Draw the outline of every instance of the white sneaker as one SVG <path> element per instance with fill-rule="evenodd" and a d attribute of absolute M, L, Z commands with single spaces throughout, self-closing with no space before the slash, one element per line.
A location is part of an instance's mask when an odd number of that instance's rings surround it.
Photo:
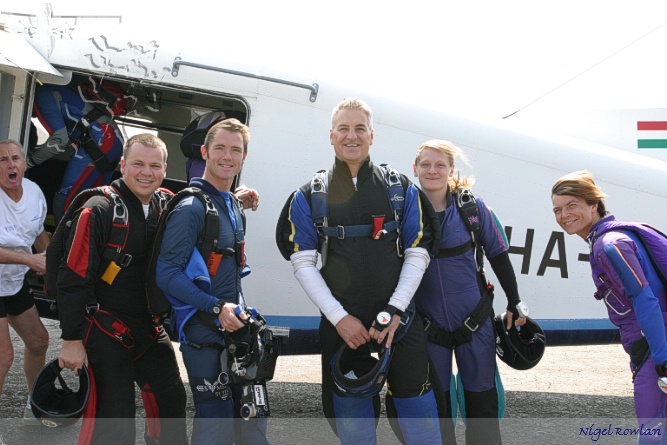
<path fill-rule="evenodd" d="M 24 415 L 22 421 L 23 425 L 26 426 L 35 426 L 40 425 L 42 424 L 40 420 L 35 417 L 30 407 L 26 407 L 24 411 Z M 3 445 L 2 441 L 0 439 L 0 445 Z"/>

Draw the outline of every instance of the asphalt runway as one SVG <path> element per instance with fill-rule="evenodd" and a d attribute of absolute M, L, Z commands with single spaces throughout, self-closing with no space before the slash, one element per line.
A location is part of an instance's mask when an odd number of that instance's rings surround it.
<path fill-rule="evenodd" d="M 600 346 L 548 347 L 545 356 L 538 366 L 528 371 L 515 371 L 499 361 L 499 368 L 505 390 L 506 410 L 501 425 L 504 444 L 554 445 L 571 444 L 625 444 L 636 443 L 638 434 L 651 434 L 650 429 L 638 430 L 634 414 L 631 379 L 627 357 L 619 345 Z M 270 442 L 275 445 L 310 444 L 326 445 L 339 443 L 322 415 L 320 397 L 319 356 L 285 356 L 279 358 L 275 377 L 268 385 L 271 414 L 268 434 Z M 8 376 L 0 402 L 0 431 L 7 445 L 24 444 L 76 444 L 79 424 L 65 428 L 49 428 L 42 426 L 24 426 L 21 419 L 28 395 L 22 368 L 22 342 L 12 333 L 16 351 L 15 360 Z M 60 348 L 59 329 L 56 321 L 44 320 L 51 336 L 48 359 L 55 358 Z M 378 444 L 400 444 L 383 416 L 378 427 Z M 143 443 L 143 407 L 137 394 L 137 443 Z M 458 444 L 464 444 L 465 426 L 460 417 L 457 421 Z M 188 411 L 190 419 L 194 410 L 188 385 Z M 188 377 L 182 368 L 182 376 L 185 381 Z"/>

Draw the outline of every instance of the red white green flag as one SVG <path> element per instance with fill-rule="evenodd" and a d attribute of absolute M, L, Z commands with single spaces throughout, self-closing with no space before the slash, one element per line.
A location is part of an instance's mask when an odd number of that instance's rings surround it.
<path fill-rule="evenodd" d="M 637 121 L 638 145 L 636 146 L 640 149 L 661 148 L 667 148 L 667 121 Z"/>

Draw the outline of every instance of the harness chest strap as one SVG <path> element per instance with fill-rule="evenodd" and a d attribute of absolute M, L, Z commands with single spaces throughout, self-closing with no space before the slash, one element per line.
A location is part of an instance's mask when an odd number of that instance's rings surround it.
<path fill-rule="evenodd" d="M 460 245 L 454 247 L 446 248 L 440 248 L 436 254 L 436 258 L 445 258 L 457 256 L 462 254 L 474 248 L 474 244 L 473 244 L 472 240 L 468 240 L 468 241 Z"/>
<path fill-rule="evenodd" d="M 379 166 L 387 189 L 387 193 L 394 215 L 394 220 L 386 222 L 379 216 L 374 218 L 374 223 L 370 224 L 343 226 L 339 225 L 330 227 L 328 221 L 329 216 L 327 199 L 329 182 L 331 178 L 332 172 L 325 170 L 318 171 L 314 176 L 311 182 L 311 204 L 314 224 L 323 240 L 321 253 L 324 261 L 329 236 L 340 240 L 355 237 L 370 237 L 378 239 L 390 232 L 400 232 L 400 223 L 403 212 L 405 191 L 398 172 L 388 165 L 383 164 Z"/>
<path fill-rule="evenodd" d="M 369 237 L 374 233 L 375 229 L 373 224 L 368 224 L 366 225 L 338 226 L 332 227 L 322 227 L 320 230 L 323 235 L 329 237 L 333 237 L 338 239 L 342 239 L 354 237 Z M 387 232 L 392 232 L 399 229 L 399 221 L 390 221 L 383 224 L 383 229 Z"/>

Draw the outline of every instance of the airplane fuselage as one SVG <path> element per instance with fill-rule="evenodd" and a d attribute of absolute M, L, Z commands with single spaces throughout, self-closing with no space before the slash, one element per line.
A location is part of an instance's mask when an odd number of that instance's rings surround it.
<path fill-rule="evenodd" d="M 388 163 L 403 173 L 410 173 L 417 148 L 427 139 L 450 139 L 465 151 L 474 168 L 461 166 L 463 173 L 476 176 L 475 194 L 483 197 L 504 223 L 521 296 L 547 334 L 548 344 L 585 344 L 617 341 L 617 329 L 608 321 L 604 304 L 594 299 L 586 242 L 576 236 L 568 236 L 557 226 L 551 208 L 550 187 L 557 178 L 570 171 L 590 169 L 608 195 L 608 208 L 619 217 L 660 225 L 667 220 L 667 163 L 593 143 L 520 131 L 501 122 L 481 122 L 393 101 L 390 96 L 377 96 L 302 74 L 276 69 L 262 76 L 252 74 L 261 67 L 236 63 L 220 52 L 202 51 L 200 46 L 184 44 L 177 48 L 161 46 L 159 36 L 139 39 L 110 16 L 81 20 L 2 13 L 0 17 L 62 76 L 40 73 L 39 69 L 22 70 L 0 60 L 0 109 L 11 111 L 1 120 L 0 139 L 13 138 L 27 143 L 36 83 L 33 74 L 43 82 L 69 83 L 95 76 L 113 80 L 125 87 L 137 100 L 132 112 L 118 119 L 127 133 L 153 131 L 165 141 L 169 149 L 168 183 L 176 188 L 185 185 L 185 158 L 179 150 L 180 135 L 193 118 L 211 110 L 223 110 L 245 120 L 252 133 L 248 156 L 240 180 L 262 194 L 258 212 L 248 212 L 247 255 L 252 272 L 243 282 L 246 301 L 261 311 L 271 325 L 290 327 L 289 353 L 317 353 L 317 330 L 320 314 L 293 277 L 291 265 L 282 258 L 274 243 L 275 226 L 283 204 L 292 191 L 309 181 L 315 171 L 332 166 L 334 154 L 328 138 L 331 108 L 345 97 L 361 97 L 374 108 L 375 140 L 369 155 L 376 162 Z M 43 177 L 30 176 L 47 190 L 57 184 L 58 159 Z M 494 310 L 502 313 L 507 303 L 498 285 Z M 491 281 L 496 279 L 487 267 Z"/>

